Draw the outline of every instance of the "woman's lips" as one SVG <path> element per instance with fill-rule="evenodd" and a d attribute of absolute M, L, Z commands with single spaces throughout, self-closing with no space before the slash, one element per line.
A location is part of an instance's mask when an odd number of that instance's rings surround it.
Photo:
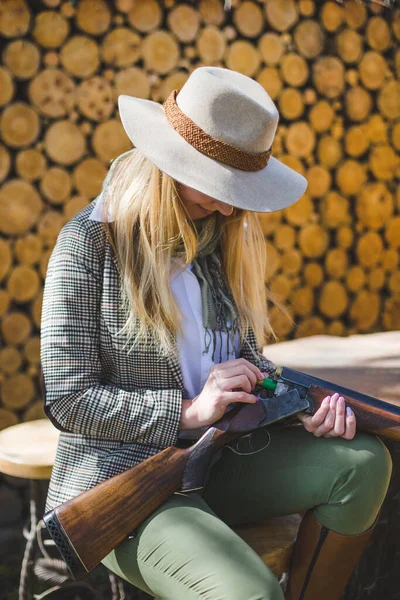
<path fill-rule="evenodd" d="M 208 210 L 204 208 L 201 205 L 200 207 L 203 211 L 204 213 L 208 215 L 212 214 L 213 211 Z"/>

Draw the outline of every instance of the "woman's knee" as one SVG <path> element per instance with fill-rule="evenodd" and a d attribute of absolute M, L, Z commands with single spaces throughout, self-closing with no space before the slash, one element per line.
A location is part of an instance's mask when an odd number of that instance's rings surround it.
<path fill-rule="evenodd" d="M 377 494 L 381 493 L 386 494 L 390 479 L 392 470 L 392 460 L 389 451 L 380 439 L 375 436 L 363 433 L 359 433 L 355 438 L 353 447 L 355 451 L 352 453 L 351 460 L 349 467 L 355 469 L 357 475 L 357 479 L 366 486 L 374 489 Z"/>

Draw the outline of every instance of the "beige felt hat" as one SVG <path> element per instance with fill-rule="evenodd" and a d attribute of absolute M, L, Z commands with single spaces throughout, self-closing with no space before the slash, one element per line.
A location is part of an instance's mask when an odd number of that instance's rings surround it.
<path fill-rule="evenodd" d="M 123 126 L 132 143 L 160 169 L 178 181 L 210 196 L 239 208 L 260 212 L 276 211 L 292 204 L 303 194 L 308 185 L 305 178 L 270 155 L 279 117 L 275 104 L 261 85 L 247 76 L 227 69 L 214 67 L 200 67 L 193 71 L 179 92 L 175 89 L 163 105 L 152 101 L 125 95 L 119 96 L 119 109 Z"/>

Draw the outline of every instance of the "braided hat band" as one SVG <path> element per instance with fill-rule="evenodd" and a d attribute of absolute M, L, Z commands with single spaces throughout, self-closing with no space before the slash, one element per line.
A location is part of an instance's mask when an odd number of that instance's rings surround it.
<path fill-rule="evenodd" d="M 184 113 L 180 109 L 176 102 L 176 97 L 179 90 L 173 90 L 163 105 L 166 117 L 170 125 L 192 146 L 199 151 L 211 158 L 240 170 L 247 171 L 258 171 L 264 168 L 268 163 L 269 158 L 271 154 L 271 149 L 261 153 L 250 153 L 221 140 L 214 138 L 203 130 Z"/>

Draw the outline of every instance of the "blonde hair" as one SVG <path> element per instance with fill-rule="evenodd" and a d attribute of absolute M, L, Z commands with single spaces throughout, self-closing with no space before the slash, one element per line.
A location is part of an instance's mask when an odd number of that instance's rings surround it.
<path fill-rule="evenodd" d="M 195 231 L 185 207 L 179 197 L 175 180 L 160 170 L 148 159 L 135 149 L 117 162 L 108 184 L 104 205 L 104 216 L 111 215 L 112 226 L 105 217 L 107 234 L 118 260 L 122 276 L 121 293 L 121 303 L 128 317 L 120 333 L 125 334 L 132 349 L 139 343 L 156 344 L 162 352 L 172 353 L 176 352 L 175 337 L 181 330 L 180 311 L 172 293 L 170 283 L 171 269 L 183 269 L 195 259 L 197 239 Z M 250 327 L 254 330 L 260 348 L 265 342 L 267 335 L 272 333 L 267 311 L 267 297 L 264 279 L 266 263 L 265 241 L 256 213 L 235 209 L 232 215 L 221 217 L 221 257 L 228 283 L 238 310 L 241 342 L 245 337 Z M 179 245 L 185 249 L 179 254 L 180 262 L 172 260 Z"/>

